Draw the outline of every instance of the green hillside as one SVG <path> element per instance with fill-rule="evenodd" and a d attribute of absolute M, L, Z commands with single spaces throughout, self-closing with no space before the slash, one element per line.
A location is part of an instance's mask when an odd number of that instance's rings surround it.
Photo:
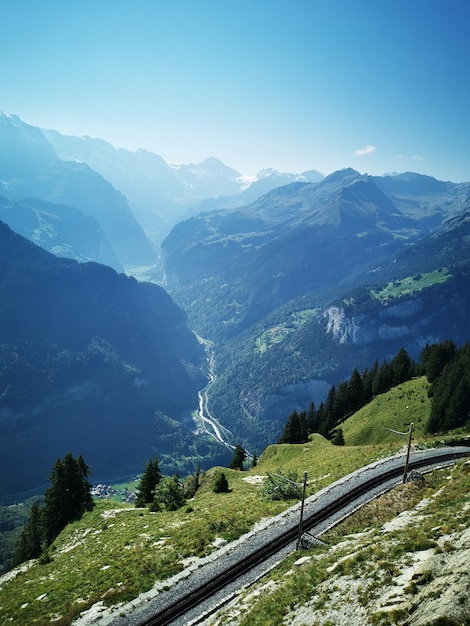
<path fill-rule="evenodd" d="M 418 439 L 424 436 L 431 409 L 431 401 L 428 397 L 428 383 L 425 376 L 402 383 L 388 392 L 377 396 L 368 404 L 358 411 L 341 425 L 346 445 L 351 446 L 368 445 L 395 441 L 399 441 L 400 437 L 385 428 L 389 428 L 401 432 L 409 431 L 410 421 L 414 424 L 413 438 Z"/>
<path fill-rule="evenodd" d="M 156 513 L 113 501 L 98 501 L 93 511 L 85 513 L 81 519 L 68 525 L 53 543 L 46 555 L 0 578 L 0 624 L 21 622 L 23 626 L 54 623 L 65 626 L 94 604 L 100 602 L 110 605 L 128 601 L 154 586 L 165 585 L 165 580 L 183 570 L 191 562 L 212 552 L 221 540 L 231 541 L 250 530 L 261 519 L 275 515 L 296 502 L 274 502 L 261 498 L 259 492 L 266 473 L 296 471 L 300 481 L 304 471 L 308 473 L 307 495 L 311 495 L 334 481 L 367 464 L 395 453 L 403 447 L 403 438 L 388 432 L 381 426 L 406 431 L 412 418 L 416 426 L 414 441 L 424 441 L 423 431 L 429 410 L 426 379 L 420 378 L 402 385 L 379 397 L 343 424 L 346 442 L 360 445 L 335 446 L 318 434 L 312 435 L 306 444 L 269 445 L 261 456 L 257 467 L 242 472 L 223 468 L 212 468 L 201 475 L 201 487 L 187 504 L 175 512 L 164 511 Z M 229 493 L 215 494 L 213 488 L 216 476 L 221 470 L 226 474 L 230 489 Z"/>

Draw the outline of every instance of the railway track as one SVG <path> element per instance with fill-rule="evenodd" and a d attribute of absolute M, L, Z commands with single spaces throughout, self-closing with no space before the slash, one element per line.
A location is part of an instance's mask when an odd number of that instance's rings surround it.
<path fill-rule="evenodd" d="M 182 589 L 162 593 L 152 616 L 142 617 L 134 616 L 137 621 L 131 620 L 112 622 L 118 626 L 125 623 L 141 626 L 166 626 L 176 623 L 197 623 L 193 620 L 180 621 L 191 611 L 251 570 L 296 542 L 298 534 L 298 518 L 295 514 L 289 522 L 279 524 L 278 533 L 271 531 L 264 541 L 253 542 L 253 549 L 239 558 L 221 559 L 233 562 L 216 566 L 216 563 L 211 564 L 211 570 L 194 586 L 185 581 Z M 377 464 L 355 473 L 357 480 L 353 480 L 350 485 L 343 479 L 307 500 L 302 528 L 305 533 L 318 527 L 332 519 L 344 517 L 373 497 L 390 489 L 401 481 L 403 474 L 403 460 L 401 457 L 390 467 L 385 464 L 383 469 Z M 470 456 L 470 448 L 447 449 L 443 452 L 430 456 L 424 454 L 412 459 L 409 465 L 409 471 L 415 470 L 428 471 L 436 466 L 446 465 L 466 456 Z"/>

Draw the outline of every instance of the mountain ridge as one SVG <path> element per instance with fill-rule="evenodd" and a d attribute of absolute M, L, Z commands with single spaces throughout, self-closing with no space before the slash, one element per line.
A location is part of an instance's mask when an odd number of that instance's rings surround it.
<path fill-rule="evenodd" d="M 189 321 L 199 334 L 214 341 L 218 377 L 210 392 L 211 411 L 250 448 L 261 448 L 279 432 L 280 420 L 294 409 L 308 407 L 308 398 L 320 403 L 328 387 L 350 374 L 354 367 L 367 367 L 366 362 L 389 357 L 404 346 L 415 358 L 426 343 L 451 338 L 459 342 L 469 340 L 464 311 L 469 307 L 468 269 L 470 262 L 466 206 L 470 185 L 418 180 L 425 196 L 410 198 L 409 189 L 389 197 L 374 178 L 349 169 L 335 173 L 318 184 L 295 183 L 272 191 L 244 208 L 203 213 L 177 225 L 163 243 L 168 290 L 187 312 Z M 396 279 L 395 298 L 379 300 L 374 294 Z M 420 285 L 419 273 L 429 275 L 428 283 Z M 242 426 L 247 416 L 250 421 L 249 433 Z M 440 280 L 447 271 L 448 281 Z"/>
<path fill-rule="evenodd" d="M 27 197 L 35 197 L 60 205 L 72 206 L 97 219 L 121 266 L 153 265 L 158 255 L 133 215 L 122 193 L 113 188 L 111 184 L 86 164 L 59 160 L 52 146 L 38 129 L 23 122 L 16 116 L 0 115 L 0 194 L 13 201 L 19 201 Z"/>
<path fill-rule="evenodd" d="M 226 165 L 216 157 L 210 156 L 200 163 L 178 164 L 167 164 L 160 155 L 141 149 L 134 152 L 113 146 L 105 141 L 88 137 L 81 138 L 61 134 L 57 131 L 41 129 L 42 133 L 52 144 L 62 159 L 86 162 L 125 194 L 137 218 L 148 235 L 156 244 L 160 244 L 171 228 L 181 219 L 205 210 L 227 205 L 240 206 L 255 199 L 267 191 L 280 185 L 299 179 L 308 180 L 321 179 L 323 175 L 313 170 L 299 174 L 283 173 L 267 168 L 248 181 L 236 170 Z"/>
<path fill-rule="evenodd" d="M 136 472 L 156 448 L 161 455 L 176 455 L 173 444 L 175 437 L 192 467 L 196 438 L 191 429 L 191 412 L 198 402 L 197 392 L 204 384 L 204 351 L 186 324 L 185 315 L 160 286 L 139 282 L 104 265 L 58 258 L 17 234 L 0 221 L 0 476 L 0 495 L 38 488 L 38 476 L 44 476 L 56 457 L 67 452 L 83 453 L 92 460 L 98 476 L 104 478 Z M 24 463 L 34 457 L 34 463 Z"/>

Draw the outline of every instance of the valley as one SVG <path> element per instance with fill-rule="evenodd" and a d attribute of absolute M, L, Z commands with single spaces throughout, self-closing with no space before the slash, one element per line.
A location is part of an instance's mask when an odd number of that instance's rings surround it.
<path fill-rule="evenodd" d="M 208 383 L 203 389 L 198 392 L 199 406 L 197 411 L 193 413 L 193 418 L 198 428 L 198 432 L 202 432 L 212 436 L 220 443 L 229 449 L 234 446 L 230 445 L 229 440 L 231 433 L 217 422 L 210 412 L 208 406 L 208 396 L 210 389 L 215 382 L 216 378 L 214 371 L 214 354 L 211 342 L 205 340 L 198 336 L 198 340 L 204 345 L 206 351 Z"/>
<path fill-rule="evenodd" d="M 355 368 L 364 370 L 404 349 L 416 360 L 426 345 L 452 338 L 459 346 L 468 341 L 470 250 L 468 238 L 470 183 L 445 182 L 414 173 L 373 176 L 347 168 L 324 177 L 312 171 L 298 176 L 265 170 L 247 186 L 236 171 L 213 158 L 189 167 L 169 167 L 158 154 L 118 151 L 105 142 L 64 136 L 27 125 L 18 117 L 1 114 L 0 131 L 2 142 L 0 215 L 19 239 L 4 230 L 2 278 L 2 355 L 0 418 L 8 477 L 0 487 L 0 497 L 45 486 L 50 459 L 74 446 L 88 452 L 99 481 L 137 473 L 151 453 L 158 453 L 164 473 L 186 475 L 200 462 L 203 468 L 227 463 L 236 443 L 258 456 L 268 445 L 277 440 L 291 412 L 324 402 L 331 387 L 347 379 Z M 33 453 L 34 441 L 41 444 L 40 462 L 33 474 L 14 460 Z"/>
<path fill-rule="evenodd" d="M 467 1 L 321 0 L 219 2 L 211 0 L 121 2 L 24 0 L 2 2 L 0 133 L 0 626 L 144 626 L 136 609 L 154 604 L 161 622 L 188 626 L 193 617 L 168 618 L 159 611 L 181 592 L 193 601 L 202 590 L 211 601 L 223 576 L 237 575 L 220 592 L 224 600 L 195 621 L 211 626 L 470 626 L 470 149 L 470 90 L 464 69 L 470 65 L 470 5 Z"/>

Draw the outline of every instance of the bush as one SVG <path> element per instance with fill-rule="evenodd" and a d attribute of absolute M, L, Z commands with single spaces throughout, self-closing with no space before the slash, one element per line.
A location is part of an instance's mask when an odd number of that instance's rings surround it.
<path fill-rule="evenodd" d="M 174 511 L 183 506 L 186 502 L 182 485 L 176 476 L 171 477 L 165 477 L 160 481 L 156 487 L 153 502 L 151 508 L 152 511 L 162 511 L 160 510 Z"/>
<path fill-rule="evenodd" d="M 214 494 L 215 493 L 225 493 L 229 492 L 229 487 L 228 482 L 224 473 L 222 472 L 221 472 L 217 474 L 214 484 L 213 489 Z"/>
<path fill-rule="evenodd" d="M 300 499 L 302 496 L 302 488 L 301 483 L 298 482 L 298 476 L 296 471 L 288 471 L 285 477 L 280 471 L 276 474 L 268 473 L 267 478 L 260 491 L 260 495 L 265 498 L 271 500 L 283 500 Z"/>

